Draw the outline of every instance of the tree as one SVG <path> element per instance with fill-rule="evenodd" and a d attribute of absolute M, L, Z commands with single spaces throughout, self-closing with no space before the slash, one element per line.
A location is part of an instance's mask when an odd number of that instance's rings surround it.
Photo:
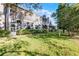
<path fill-rule="evenodd" d="M 46 25 L 47 19 L 46 15 L 43 15 L 42 18 L 43 25 L 43 29 L 47 29 L 47 23 Z"/>
<path fill-rule="evenodd" d="M 67 3 L 63 4 L 59 4 L 58 8 L 56 12 L 56 16 L 55 16 L 57 19 L 58 29 L 62 29 L 63 31 L 66 30 L 70 33 L 71 32 L 78 31 L 79 27 L 79 14 L 78 16 L 79 12 L 78 13 L 79 9 L 79 4 L 72 4 Z"/>

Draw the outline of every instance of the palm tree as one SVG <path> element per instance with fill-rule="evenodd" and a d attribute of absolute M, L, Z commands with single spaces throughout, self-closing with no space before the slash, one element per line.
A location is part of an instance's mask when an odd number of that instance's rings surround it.
<path fill-rule="evenodd" d="M 43 29 L 47 29 L 48 32 L 49 30 L 49 24 L 48 26 L 49 22 L 49 17 L 46 17 L 46 15 L 43 15 L 42 17 Z"/>

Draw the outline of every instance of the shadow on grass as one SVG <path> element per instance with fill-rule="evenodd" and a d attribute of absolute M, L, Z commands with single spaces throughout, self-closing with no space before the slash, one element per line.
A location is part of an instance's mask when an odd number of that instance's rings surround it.
<path fill-rule="evenodd" d="M 27 37 L 31 38 L 40 39 L 40 38 L 44 40 L 51 38 L 54 39 L 64 39 L 62 40 L 70 39 L 70 37 L 68 36 L 63 36 L 65 35 L 60 36 L 56 33 L 33 33 L 32 35 L 28 35 L 27 33 Z"/>
<path fill-rule="evenodd" d="M 16 54 L 17 52 L 17 56 L 22 52 L 23 52 L 27 55 L 28 54 L 30 56 L 37 56 L 35 55 L 42 56 L 50 56 L 48 54 L 44 54 L 36 52 L 26 51 L 2 51 L 4 52 L 0 54 L 0 56 L 3 56 L 7 53 L 11 53 L 11 54 L 15 52 Z M 9 54 L 9 56 L 10 56 L 10 55 Z"/>

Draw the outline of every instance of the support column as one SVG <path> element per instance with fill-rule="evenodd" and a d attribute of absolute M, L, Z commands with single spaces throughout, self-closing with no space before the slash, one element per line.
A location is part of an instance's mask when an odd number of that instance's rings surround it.
<path fill-rule="evenodd" d="M 10 20 L 9 22 L 10 18 L 10 4 L 5 3 L 7 4 L 4 5 L 4 9 L 5 19 L 5 30 L 9 30 L 9 26 Z"/>

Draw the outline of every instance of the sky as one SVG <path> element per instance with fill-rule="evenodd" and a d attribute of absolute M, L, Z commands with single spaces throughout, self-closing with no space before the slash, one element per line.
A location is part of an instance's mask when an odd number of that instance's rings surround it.
<path fill-rule="evenodd" d="M 42 8 L 47 10 L 52 11 L 52 10 L 55 11 L 57 9 L 58 5 L 57 3 L 43 3 L 42 6 Z"/>
<path fill-rule="evenodd" d="M 35 13 L 40 16 L 44 15 L 45 14 L 48 18 L 49 16 L 49 20 L 53 23 L 51 24 L 56 25 L 56 19 L 54 19 L 54 18 L 50 16 L 53 12 L 56 12 L 57 7 L 58 9 L 58 4 L 56 3 L 42 3 L 41 6 L 42 4 L 42 9 L 38 10 L 34 10 Z"/>

